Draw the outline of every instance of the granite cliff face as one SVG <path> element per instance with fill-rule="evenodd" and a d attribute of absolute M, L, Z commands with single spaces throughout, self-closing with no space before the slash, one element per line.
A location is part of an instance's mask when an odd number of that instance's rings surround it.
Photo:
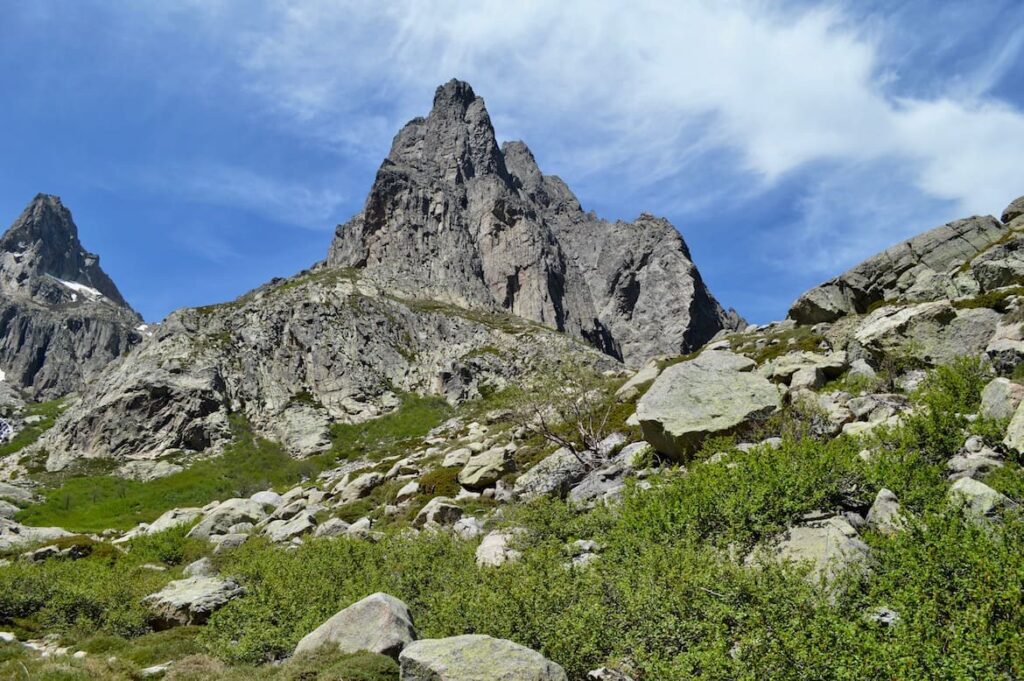
<path fill-rule="evenodd" d="M 80 389 L 84 382 L 141 340 L 141 335 L 136 329 L 143 321 L 127 304 L 115 285 L 99 265 L 99 257 L 85 250 L 79 240 L 76 225 L 58 197 L 39 194 L 0 239 L 0 367 L 7 382 L 22 389 L 33 399 L 50 399 Z"/>
<path fill-rule="evenodd" d="M 511 142 L 499 147 L 483 100 L 466 83 L 454 80 L 438 88 L 430 115 L 410 121 L 399 133 L 378 172 L 362 213 L 338 229 L 325 266 L 358 269 L 385 287 L 398 285 L 415 291 L 417 296 L 475 309 L 502 310 L 587 340 L 599 349 L 632 365 L 657 354 L 689 352 L 740 320 L 724 311 L 704 284 L 679 233 L 667 221 L 642 214 L 634 223 L 611 223 L 584 212 L 574 195 L 559 178 L 543 174 L 523 142 Z"/>

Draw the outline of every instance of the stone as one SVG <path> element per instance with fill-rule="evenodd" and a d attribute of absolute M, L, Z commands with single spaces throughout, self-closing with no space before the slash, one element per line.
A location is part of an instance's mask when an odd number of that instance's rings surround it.
<path fill-rule="evenodd" d="M 312 532 L 317 528 L 317 522 L 314 516 L 307 512 L 303 512 L 287 520 L 273 520 L 264 527 L 263 532 L 270 540 L 276 543 L 283 543 Z"/>
<path fill-rule="evenodd" d="M 478 519 L 472 516 L 460 518 L 452 527 L 454 534 L 464 540 L 471 540 L 483 534 L 483 523 Z"/>
<path fill-rule="evenodd" d="M 258 492 L 250 496 L 250 500 L 268 507 L 275 508 L 275 509 L 283 503 L 283 497 L 272 490 L 267 490 Z"/>
<path fill-rule="evenodd" d="M 40 543 L 47 542 L 73 535 L 69 532 L 59 527 L 44 527 L 26 526 L 12 520 L 0 518 L 0 552 Z"/>
<path fill-rule="evenodd" d="M 583 461 L 568 448 L 562 447 L 543 459 L 519 477 L 514 484 L 514 494 L 521 499 L 527 500 L 543 496 L 563 497 L 568 493 L 571 487 L 583 479 L 589 471 Z"/>
<path fill-rule="evenodd" d="M 641 388 L 647 384 L 654 381 L 660 373 L 661 370 L 658 362 L 659 358 L 652 358 L 639 370 L 635 373 L 621 386 L 616 391 L 615 395 L 618 400 L 622 402 L 627 402 L 636 399 L 641 393 Z"/>
<path fill-rule="evenodd" d="M 188 508 L 176 508 L 165 512 L 150 524 L 145 530 L 145 534 L 149 535 L 154 534 L 176 527 L 190 524 L 202 515 L 202 511 L 200 508 L 190 507 Z"/>
<path fill-rule="evenodd" d="M 217 573 L 216 569 L 208 557 L 203 557 L 187 565 L 183 570 L 183 574 L 187 577 L 214 577 Z"/>
<path fill-rule="evenodd" d="M 0 518 L 9 519 L 13 519 L 14 517 L 21 509 L 17 506 L 5 500 L 0 500 Z"/>
<path fill-rule="evenodd" d="M 961 508 L 972 516 L 981 519 L 990 519 L 996 517 L 1001 510 L 1014 506 L 1013 502 L 1009 498 L 981 482 L 973 479 L 965 477 L 954 482 L 948 493 L 948 499 L 951 504 Z"/>
<path fill-rule="evenodd" d="M 338 537 L 348 534 L 350 528 L 350 524 L 338 518 L 329 518 L 315 528 L 314 533 L 314 537 Z"/>
<path fill-rule="evenodd" d="M 810 562 L 811 570 L 808 575 L 810 581 L 830 583 L 843 569 L 865 565 L 869 555 L 869 548 L 859 537 L 856 530 L 846 519 L 839 516 L 826 514 L 810 514 L 803 522 L 788 529 L 773 542 L 769 554 L 759 551 L 751 555 L 756 559 L 764 557 L 780 562 Z"/>
<path fill-rule="evenodd" d="M 867 621 L 881 626 L 884 628 L 889 628 L 897 626 L 900 622 L 901 618 L 898 612 L 889 608 L 883 606 L 879 606 L 868 612 L 866 616 Z"/>
<path fill-rule="evenodd" d="M 1016 199 L 1008 205 L 1001 215 L 1001 220 L 1004 224 L 1008 224 L 1017 218 L 1024 214 L 1024 196 Z"/>
<path fill-rule="evenodd" d="M 401 503 L 415 497 L 419 491 L 420 486 L 417 481 L 410 481 L 403 486 L 396 494 L 395 499 L 397 503 Z"/>
<path fill-rule="evenodd" d="M 448 452 L 442 462 L 442 467 L 448 468 L 465 466 L 475 452 L 467 447 L 462 447 Z"/>
<path fill-rule="evenodd" d="M 897 497 L 892 491 L 884 488 L 877 493 L 876 497 L 865 518 L 867 526 L 880 533 L 890 535 L 897 533 L 904 528 L 905 523 Z"/>
<path fill-rule="evenodd" d="M 232 600 L 244 595 L 244 589 L 232 580 L 212 577 L 190 577 L 171 582 L 161 590 L 144 598 L 143 603 L 149 607 L 152 613 L 152 621 L 155 628 L 162 629 L 178 626 L 205 624 L 211 614 Z"/>
<path fill-rule="evenodd" d="M 1016 409 L 1008 425 L 1006 434 L 1003 443 L 1006 447 L 1019 453 L 1024 452 L 1024 401 Z"/>
<path fill-rule="evenodd" d="M 826 378 L 822 370 L 816 367 L 803 367 L 795 372 L 790 379 L 789 387 L 793 390 L 816 390 L 821 387 L 826 383 Z"/>
<path fill-rule="evenodd" d="M 478 491 L 492 486 L 504 475 L 514 469 L 514 463 L 511 453 L 503 447 L 495 447 L 473 455 L 467 462 L 458 476 L 458 483 L 467 489 Z"/>
<path fill-rule="evenodd" d="M 115 472 L 117 476 L 141 482 L 147 482 L 178 473 L 184 470 L 182 466 L 166 461 L 141 460 L 127 462 L 119 467 Z"/>
<path fill-rule="evenodd" d="M 946 364 L 963 355 L 980 355 L 985 349 L 1001 316 L 996 311 L 985 308 L 957 310 L 947 300 L 900 306 L 885 306 L 874 311 L 861 321 L 854 335 L 855 343 L 874 358 L 910 356 L 931 365 Z"/>
<path fill-rule="evenodd" d="M 889 248 L 840 275 L 804 293 L 791 307 L 787 317 L 802 325 L 834 321 L 847 315 L 867 313 L 869 307 L 881 301 L 895 300 L 904 296 L 922 277 L 953 272 L 985 250 L 1005 233 L 1005 227 L 992 217 L 974 217 L 949 223 Z M 939 290 L 939 294 L 942 298 L 946 292 Z"/>
<path fill-rule="evenodd" d="M 603 667 L 589 671 L 586 677 L 587 681 L 634 681 L 631 677 L 622 672 L 605 667 Z"/>
<path fill-rule="evenodd" d="M 954 481 L 964 477 L 977 478 L 1003 466 L 1002 456 L 997 452 L 988 448 L 984 448 L 974 453 L 959 454 L 950 458 L 947 462 L 947 468 L 950 480 Z"/>
<path fill-rule="evenodd" d="M 249 539 L 249 534 L 232 533 L 211 536 L 210 541 L 215 543 L 214 554 L 221 553 L 221 552 L 238 548 Z"/>
<path fill-rule="evenodd" d="M 848 368 L 848 360 L 846 352 L 838 352 L 826 354 L 804 351 L 799 351 L 782 355 L 768 364 L 765 369 L 770 379 L 787 384 L 796 389 L 791 383 L 794 376 L 801 371 L 805 371 L 804 378 L 809 375 L 818 376 L 822 382 L 839 377 Z"/>
<path fill-rule="evenodd" d="M 267 515 L 262 505 L 249 499 L 241 498 L 235 498 L 224 501 L 207 514 L 197 525 L 190 530 L 187 536 L 191 538 L 204 539 L 210 539 L 213 535 L 224 534 L 233 526 L 242 523 L 258 523 L 265 519 Z"/>
<path fill-rule="evenodd" d="M 326 647 L 342 653 L 353 653 L 364 651 L 388 656 L 397 659 L 402 650 L 418 638 L 407 605 L 400 600 L 387 594 L 377 592 L 343 609 L 300 640 L 295 649 L 295 654 L 307 653 Z"/>
<path fill-rule="evenodd" d="M 684 460 L 697 450 L 707 437 L 737 433 L 750 426 L 758 419 L 772 414 L 782 406 L 779 391 L 765 378 L 750 372 L 754 363 L 736 354 L 715 351 L 703 353 L 696 359 L 666 368 L 637 404 L 637 413 L 645 439 L 658 451 L 676 460 Z"/>
<path fill-rule="evenodd" d="M 452 499 L 445 497 L 435 497 L 429 501 L 413 520 L 413 527 L 438 527 L 451 526 L 462 517 L 463 512 L 460 507 L 452 503 Z"/>
<path fill-rule="evenodd" d="M 864 359 L 859 358 L 851 362 L 850 368 L 847 375 L 850 379 L 877 380 L 877 373 Z"/>
<path fill-rule="evenodd" d="M 548 660 L 535 651 L 510 641 L 482 635 L 464 635 L 442 639 L 427 639 L 414 642 L 404 648 L 399 657 L 402 681 L 569 681 L 563 668 Z"/>
<path fill-rule="evenodd" d="M 5 482 L 0 482 L 0 499 L 18 504 L 27 505 L 33 502 L 33 494 L 28 490 L 22 487 Z"/>
<path fill-rule="evenodd" d="M 477 549 L 475 555 L 477 565 L 483 567 L 498 567 L 510 562 L 516 562 L 521 556 L 521 552 L 511 547 L 518 533 L 513 530 L 503 530 L 489 532 L 483 539 Z"/>
<path fill-rule="evenodd" d="M 375 472 L 368 472 L 357 477 L 345 486 L 338 498 L 338 503 L 342 505 L 356 501 L 366 496 L 379 485 L 384 482 L 384 477 L 381 473 Z"/>
<path fill-rule="evenodd" d="M 1011 419 L 1024 398 L 1024 386 L 1013 382 L 1006 378 L 996 378 L 989 382 L 982 391 L 981 400 L 980 414 L 988 418 L 997 419 Z"/>

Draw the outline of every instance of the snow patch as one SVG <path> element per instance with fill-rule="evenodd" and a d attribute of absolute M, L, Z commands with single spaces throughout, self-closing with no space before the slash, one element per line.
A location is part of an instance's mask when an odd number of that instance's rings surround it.
<path fill-rule="evenodd" d="M 76 282 L 62 280 L 55 277 L 53 278 L 69 289 L 76 292 L 72 294 L 72 302 L 77 301 L 77 294 L 82 294 L 87 300 L 94 301 L 104 298 L 103 294 L 95 288 Z"/>

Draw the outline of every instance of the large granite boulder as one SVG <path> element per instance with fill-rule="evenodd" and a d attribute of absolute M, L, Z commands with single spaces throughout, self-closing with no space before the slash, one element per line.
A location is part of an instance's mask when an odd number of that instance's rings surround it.
<path fill-rule="evenodd" d="M 250 499 L 244 498 L 236 498 L 226 500 L 215 507 L 194 527 L 190 530 L 187 536 L 191 538 L 204 539 L 209 539 L 213 536 L 227 534 L 233 526 L 249 523 L 256 524 L 266 519 L 267 514 L 263 505 Z"/>
<path fill-rule="evenodd" d="M 801 523 L 789 528 L 760 550 L 751 554 L 751 562 L 770 560 L 781 563 L 790 562 L 810 564 L 808 578 L 812 581 L 829 583 L 845 569 L 865 565 L 869 555 L 869 548 L 859 537 L 856 529 L 844 517 L 826 513 L 814 513 L 806 515 Z"/>
<path fill-rule="evenodd" d="M 363 651 L 386 655 L 397 659 L 400 652 L 417 638 L 416 632 L 407 605 L 400 600 L 385 593 L 375 593 L 341 610 L 299 641 L 295 650 L 296 654 L 313 651 L 327 646 L 343 653 L 353 653 Z"/>
<path fill-rule="evenodd" d="M 161 590 L 146 597 L 142 602 L 151 609 L 153 626 L 159 629 L 190 625 L 200 625 L 205 623 L 212 613 L 224 606 L 230 601 L 244 595 L 244 589 L 231 579 L 197 576 L 171 582 Z"/>
<path fill-rule="evenodd" d="M 402 681 L 567 681 L 568 677 L 562 667 L 548 660 L 537 652 L 508 640 L 496 639 L 482 635 L 466 635 L 440 639 L 427 639 L 408 644 L 399 657 Z"/>
<path fill-rule="evenodd" d="M 31 545 L 55 540 L 64 537 L 73 536 L 70 532 L 58 527 L 40 527 L 26 526 L 12 520 L 0 517 L 0 551 L 5 551 Z"/>
<path fill-rule="evenodd" d="M 567 448 L 563 447 L 550 454 L 520 476 L 515 482 L 514 492 L 519 499 L 527 500 L 543 496 L 564 497 L 572 487 L 586 476 L 588 468 L 583 459 Z"/>
<path fill-rule="evenodd" d="M 664 370 L 637 405 L 637 415 L 645 438 L 657 451 L 678 460 L 684 459 L 698 449 L 707 437 L 739 432 L 752 425 L 757 419 L 770 415 L 781 407 L 779 390 L 764 377 L 753 373 L 754 362 L 744 357 L 723 351 L 706 351 L 695 359 L 677 364 Z"/>
<path fill-rule="evenodd" d="M 854 334 L 854 343 L 870 356 L 880 359 L 886 356 L 911 356 L 930 365 L 944 364 L 964 355 L 979 355 L 984 352 L 1001 318 L 998 312 L 985 308 L 957 310 L 947 301 L 935 301 L 905 306 L 885 306 L 874 311 L 862 320 Z"/>
<path fill-rule="evenodd" d="M 471 456 L 458 475 L 458 481 L 461 486 L 473 491 L 479 491 L 492 486 L 504 475 L 514 469 L 514 462 L 511 450 L 505 447 L 495 447 Z"/>

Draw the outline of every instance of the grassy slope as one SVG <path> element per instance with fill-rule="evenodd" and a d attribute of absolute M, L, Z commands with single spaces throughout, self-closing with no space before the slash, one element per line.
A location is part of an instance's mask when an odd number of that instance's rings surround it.
<path fill-rule="evenodd" d="M 730 452 L 722 464 L 692 463 L 686 475 L 667 475 L 653 491 L 631 491 L 619 510 L 575 511 L 559 501 L 505 509 L 505 522 L 528 528 L 521 562 L 498 569 L 478 569 L 472 559 L 476 544 L 429 532 L 412 538 L 393 531 L 378 543 L 343 540 L 311 540 L 295 551 L 283 551 L 256 539 L 215 561 L 245 584 L 249 594 L 218 612 L 204 629 L 166 644 L 201 650 L 225 662 L 203 657 L 189 661 L 198 678 L 288 678 L 288 667 L 249 666 L 290 652 L 299 638 L 343 606 L 381 589 L 409 603 L 421 637 L 477 632 L 512 639 L 546 653 L 576 678 L 602 664 L 630 664 L 635 679 L 706 679 L 1021 678 L 1024 670 L 1024 520 L 1015 512 L 991 527 L 978 526 L 947 507 L 944 462 L 963 442 L 965 427 L 996 441 L 1002 424 L 968 423 L 963 414 L 974 413 L 985 377 L 974 362 L 936 371 L 917 399 L 920 408 L 905 426 L 864 440 L 815 441 L 802 427 L 799 413 L 777 425 L 787 435 L 778 451 Z M 150 659 L 134 648 L 151 648 L 162 640 L 146 636 L 139 595 L 171 575 L 139 571 L 138 562 L 158 560 L 179 566 L 198 551 L 181 533 L 146 539 L 126 556 L 95 556 L 75 563 L 17 564 L 0 569 L 0 618 L 63 633 L 69 642 L 88 647 L 83 630 L 113 636 L 125 659 Z M 909 530 L 892 538 L 865 532 L 875 560 L 870 577 L 848 575 L 832 594 L 804 581 L 799 565 L 748 569 L 732 559 L 812 509 L 833 507 L 840 501 L 868 504 L 882 486 L 892 489 L 913 517 Z M 591 538 L 605 547 L 600 560 L 587 570 L 566 570 L 566 541 Z M 1024 475 L 1015 460 L 986 481 L 1020 502 L 1024 500 Z M 899 611 L 902 622 L 890 630 L 871 623 L 864 616 L 881 604 Z M 114 670 L 90 670 L 59 678 L 129 678 Z M 333 678 L 319 662 L 301 678 Z M 857 455 L 864 445 L 877 452 L 869 464 Z M 367 679 L 395 678 L 384 668 L 370 671 Z M 0 675 L 13 670 L 0 650 Z M 361 678 L 351 672 L 338 672 L 340 678 Z"/>

